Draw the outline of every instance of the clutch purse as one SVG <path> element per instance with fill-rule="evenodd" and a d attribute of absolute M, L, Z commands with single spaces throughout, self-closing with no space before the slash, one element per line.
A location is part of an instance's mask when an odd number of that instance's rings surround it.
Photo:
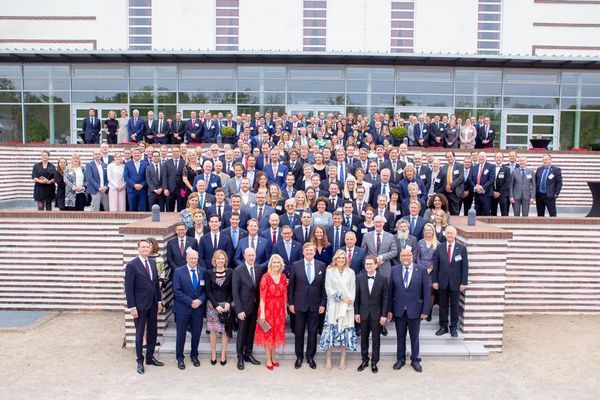
<path fill-rule="evenodd" d="M 259 320 L 256 321 L 266 334 L 271 328 L 271 326 L 266 320 L 262 322 Z"/>

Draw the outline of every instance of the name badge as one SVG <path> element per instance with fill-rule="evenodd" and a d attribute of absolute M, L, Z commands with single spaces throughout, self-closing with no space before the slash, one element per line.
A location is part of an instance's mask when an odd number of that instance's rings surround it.
<path fill-rule="evenodd" d="M 423 131 L 424 133 L 428 131 L 427 129 L 423 129 Z"/>
<path fill-rule="evenodd" d="M 282 207 L 283 206 L 279 205 L 278 206 L 277 205 L 275 209 L 280 211 L 281 209 L 282 211 Z"/>
<path fill-rule="evenodd" d="M 301 225 L 295 225 L 294 228 L 296 229 L 301 227 Z"/>
<path fill-rule="evenodd" d="M 364 234 L 368 233 L 368 229 L 367 228 L 363 228 L 362 230 L 361 228 L 361 233 Z"/>
<path fill-rule="evenodd" d="M 283 172 L 280 172 L 276 175 L 279 177 L 283 177 L 284 176 Z"/>
<path fill-rule="evenodd" d="M 483 174 L 486 175 L 489 173 L 489 170 L 485 169 L 487 170 L 484 170 Z"/>
<path fill-rule="evenodd" d="M 253 208 L 256 207 L 256 204 L 249 204 L 249 206 Z"/>
<path fill-rule="evenodd" d="M 459 170 L 457 169 L 455 169 L 453 173 L 455 174 L 459 174 Z"/>
<path fill-rule="evenodd" d="M 426 175 L 425 174 L 421 174 L 423 175 L 420 175 L 420 179 L 426 179 Z"/>
<path fill-rule="evenodd" d="M 199 124 L 197 123 L 196 122 L 195 127 L 199 127 Z"/>
<path fill-rule="evenodd" d="M 527 174 L 527 179 L 532 179 L 532 175 L 530 173 L 528 176 Z"/>
<path fill-rule="evenodd" d="M 488 133 L 494 133 L 494 132 L 491 128 L 490 130 L 489 128 Z"/>
<path fill-rule="evenodd" d="M 354 230 L 356 232 L 358 228 L 357 227 L 353 225 L 351 228 L 353 232 Z"/>
<path fill-rule="evenodd" d="M 435 183 L 440 183 L 441 179 L 440 181 L 440 178 L 436 178 L 435 181 Z"/>
<path fill-rule="evenodd" d="M 549 180 L 552 180 L 554 178 L 554 174 L 550 174 L 548 177 Z"/>
<path fill-rule="evenodd" d="M 503 177 L 504 179 L 504 173 L 502 172 L 498 174 L 498 178 L 502 179 Z"/>
<path fill-rule="evenodd" d="M 199 284 L 201 285 L 199 286 L 205 286 L 205 280 L 200 280 Z"/>
<path fill-rule="evenodd" d="M 209 207 L 213 204 L 212 203 L 208 202 L 205 202 L 205 207 Z"/>
<path fill-rule="evenodd" d="M 401 210 L 396 210 L 395 214 L 398 215 L 402 214 L 401 213 Z"/>
<path fill-rule="evenodd" d="M 444 128 L 442 128 L 439 130 L 443 132 L 444 130 Z"/>
<path fill-rule="evenodd" d="M 406 244 L 405 249 L 412 250 L 412 246 L 408 245 L 407 246 Z"/>
<path fill-rule="evenodd" d="M 217 186 L 217 184 L 218 183 L 215 182 L 211 183 L 211 187 L 214 188 L 218 187 Z"/>
<path fill-rule="evenodd" d="M 455 261 L 458 262 L 462 260 L 462 256 L 460 255 L 456 255 L 454 258 Z"/>

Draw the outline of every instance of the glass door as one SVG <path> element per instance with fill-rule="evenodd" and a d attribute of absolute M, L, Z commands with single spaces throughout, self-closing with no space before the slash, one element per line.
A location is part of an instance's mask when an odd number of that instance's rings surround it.
<path fill-rule="evenodd" d="M 73 104 L 71 107 L 71 134 L 70 143 L 83 143 L 83 137 L 82 127 L 83 119 L 87 118 L 89 114 L 89 109 L 92 108 L 96 111 L 96 117 L 98 117 L 103 125 L 103 121 L 107 119 L 109 111 L 115 111 L 117 120 L 121 116 L 120 111 L 122 108 L 129 109 L 127 104 Z M 101 142 L 106 139 L 106 135 L 103 133 L 101 137 Z"/>
<path fill-rule="evenodd" d="M 502 119 L 502 126 L 501 147 L 506 149 L 517 148 L 526 149 L 531 147 L 530 139 L 546 139 L 550 141 L 550 148 L 553 150 L 559 150 L 558 123 L 558 112 L 543 110 L 505 110 Z"/>

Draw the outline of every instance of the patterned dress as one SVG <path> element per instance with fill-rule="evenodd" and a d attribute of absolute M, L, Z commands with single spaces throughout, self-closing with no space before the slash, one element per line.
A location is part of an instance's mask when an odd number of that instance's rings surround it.
<path fill-rule="evenodd" d="M 433 263 L 433 258 L 435 254 L 436 249 L 434 246 L 428 247 L 425 239 L 421 239 L 417 244 L 417 247 L 415 259 L 415 263 L 419 264 L 427 269 L 432 267 Z M 432 276 L 431 272 L 428 277 L 430 285 L 432 281 Z"/>
<path fill-rule="evenodd" d="M 207 324 L 207 330 L 210 332 L 214 332 L 223 333 L 225 329 L 224 328 L 224 324 L 219 321 L 218 312 L 216 309 L 217 306 L 224 306 L 226 302 L 221 302 L 214 306 L 210 300 L 207 303 L 207 312 L 206 316 Z M 226 280 L 226 276 L 224 272 L 221 276 L 217 276 L 215 282 L 220 288 Z"/>
<path fill-rule="evenodd" d="M 279 283 L 276 283 L 270 273 L 265 273 L 261 279 L 260 286 L 260 300 L 265 302 L 265 321 L 271 325 L 271 329 L 266 334 L 259 324 L 256 325 L 255 338 L 255 343 L 264 346 L 268 346 L 274 349 L 285 346 L 285 327 L 287 296 L 287 280 L 284 274 L 280 274 Z M 258 316 L 260 318 L 260 307 Z"/>
<path fill-rule="evenodd" d="M 354 324 L 354 307 L 355 285 L 356 278 L 354 272 L 351 268 L 347 268 L 341 273 L 335 268 L 328 268 L 326 275 L 327 308 L 323 330 L 320 338 L 319 347 L 322 350 L 343 347 L 350 351 L 356 351 L 358 342 Z M 351 299 L 352 304 L 348 305 L 342 301 L 344 294 Z"/>

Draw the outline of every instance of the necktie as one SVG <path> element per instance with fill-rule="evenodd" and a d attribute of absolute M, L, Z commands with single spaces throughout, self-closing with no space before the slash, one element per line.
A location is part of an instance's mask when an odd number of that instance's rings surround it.
<path fill-rule="evenodd" d="M 195 290 L 198 289 L 198 278 L 196 273 L 196 269 L 191 269 L 192 276 L 192 280 L 193 286 Z"/>
<path fill-rule="evenodd" d="M 382 190 L 382 194 L 386 195 L 384 194 L 386 194 L 386 190 L 387 184 L 384 184 Z"/>
<path fill-rule="evenodd" d="M 353 252 L 350 248 L 348 251 L 348 257 L 347 255 L 348 260 L 348 264 L 351 265 L 352 261 Z"/>
<path fill-rule="evenodd" d="M 185 250 L 185 248 L 184 239 L 180 239 L 180 250 L 181 256 L 184 256 Z"/>
<path fill-rule="evenodd" d="M 345 179 L 344 172 L 343 164 L 341 163 L 339 164 L 340 172 L 340 182 L 343 183 L 344 183 Z"/>
<path fill-rule="evenodd" d="M 377 233 L 376 250 L 377 254 L 379 254 L 381 246 L 381 233 Z"/>
<path fill-rule="evenodd" d="M 161 133 L 162 131 L 162 124 L 163 120 L 161 118 L 159 121 L 158 132 Z"/>
<path fill-rule="evenodd" d="M 306 243 L 309 239 L 309 229 L 307 226 L 305 229 L 305 235 L 304 240 Z"/>
<path fill-rule="evenodd" d="M 414 231 L 416 223 L 416 219 L 415 217 L 411 217 L 410 232 L 411 235 L 414 235 Z"/>
<path fill-rule="evenodd" d="M 159 177 L 160 179 L 159 165 L 157 164 L 155 164 L 155 171 L 158 179 Z"/>
<path fill-rule="evenodd" d="M 521 169 L 521 177 L 523 183 L 525 180 L 525 169 L 523 169 L 525 168 Z"/>
<path fill-rule="evenodd" d="M 218 246 L 218 241 L 217 236 L 215 233 L 213 240 L 213 249 L 216 250 Z"/>
<path fill-rule="evenodd" d="M 337 250 L 340 246 L 340 228 L 338 227 L 336 227 L 336 229 L 334 241 L 334 250 Z"/>
<path fill-rule="evenodd" d="M 254 249 L 255 249 L 255 239 L 254 237 L 252 238 L 251 239 L 250 247 Z"/>
<path fill-rule="evenodd" d="M 481 178 L 483 170 L 483 164 L 480 164 L 479 167 L 479 169 L 477 177 L 477 185 L 480 185 Z"/>
<path fill-rule="evenodd" d="M 291 252 L 291 243 L 288 241 L 285 242 L 286 248 L 287 259 L 290 260 Z"/>
<path fill-rule="evenodd" d="M 251 276 L 254 286 L 256 286 L 256 280 L 255 275 L 254 266 L 251 266 L 250 268 Z"/>
<path fill-rule="evenodd" d="M 152 280 L 152 277 L 148 261 L 146 258 L 145 263 L 145 268 L 148 275 L 151 280 Z"/>
<path fill-rule="evenodd" d="M 546 181 L 548 176 L 549 168 L 545 168 L 543 174 L 542 173 L 542 178 L 540 184 L 540 192 L 542 193 L 546 193 Z"/>
<path fill-rule="evenodd" d="M 447 167 L 447 174 L 446 181 L 448 185 L 451 185 L 452 183 L 452 178 L 453 176 L 452 171 L 452 167 L 453 166 L 449 165 Z"/>
<path fill-rule="evenodd" d="M 405 239 L 401 239 L 401 249 L 404 249 L 406 245 L 406 241 Z"/>
<path fill-rule="evenodd" d="M 219 205 L 217 208 L 219 210 L 217 210 L 220 220 L 222 217 L 222 210 L 221 212 L 222 206 Z"/>
<path fill-rule="evenodd" d="M 406 289 L 408 286 L 409 272 L 409 268 L 403 268 L 405 269 L 403 278 L 404 282 L 404 285 Z"/>
<path fill-rule="evenodd" d="M 447 249 L 447 253 L 448 261 L 451 262 L 452 246 L 451 244 L 448 244 Z"/>
<path fill-rule="evenodd" d="M 237 248 L 238 241 L 237 230 L 233 230 L 231 233 L 233 245 L 234 245 L 234 248 Z"/>
<path fill-rule="evenodd" d="M 306 266 L 306 273 L 307 279 L 310 285 L 311 284 L 312 284 L 313 277 L 312 276 L 312 268 L 311 263 L 307 263 Z"/>
<path fill-rule="evenodd" d="M 201 210 L 204 206 L 204 197 L 205 196 L 201 195 L 199 197 L 199 203 Z"/>
<path fill-rule="evenodd" d="M 350 217 L 346 217 L 346 225 L 349 229 L 351 226 L 351 222 Z"/>
<path fill-rule="evenodd" d="M 277 232 L 278 231 L 274 230 L 272 232 L 272 243 L 275 244 L 276 244 L 277 238 Z"/>
<path fill-rule="evenodd" d="M 262 220 L 263 216 L 263 209 L 261 206 L 259 209 L 258 217 L 259 225 Z"/>
<path fill-rule="evenodd" d="M 179 170 L 178 169 L 178 160 L 175 160 L 175 171 Z"/>

